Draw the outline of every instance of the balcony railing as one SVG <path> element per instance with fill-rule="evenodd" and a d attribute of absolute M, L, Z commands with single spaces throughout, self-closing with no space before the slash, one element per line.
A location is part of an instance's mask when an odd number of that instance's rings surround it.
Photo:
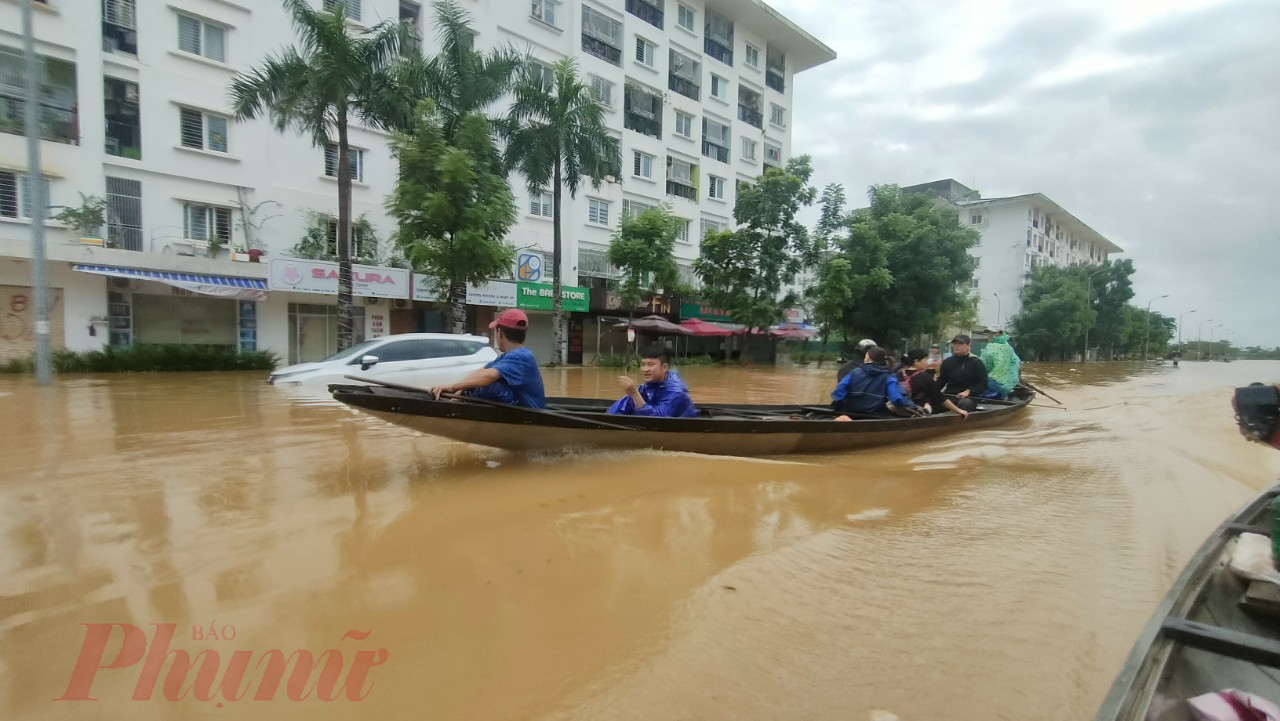
<path fill-rule="evenodd" d="M 634 111 L 629 111 L 625 112 L 624 123 L 624 127 L 639 133 L 660 139 L 662 136 L 662 129 L 660 120 L 653 118 L 646 117 Z"/>
<path fill-rule="evenodd" d="M 785 80 L 783 76 L 775 73 L 772 67 L 766 75 L 765 82 L 768 87 L 780 93 L 785 93 Z"/>
<path fill-rule="evenodd" d="M 644 0 L 626 0 L 626 11 L 631 14 L 660 29 L 664 28 L 664 15 L 663 11 L 654 5 Z"/>
<path fill-rule="evenodd" d="M 621 50 L 595 37 L 584 32 L 582 36 L 582 47 L 584 52 L 602 59 L 615 65 L 621 66 Z"/>
<path fill-rule="evenodd" d="M 50 141 L 71 144 L 78 144 L 78 117 L 75 111 L 44 105 L 40 106 L 41 129 L 41 138 Z M 25 101 L 9 97 L 0 97 L 0 133 L 8 133 L 25 136 Z"/>
<path fill-rule="evenodd" d="M 108 246 L 112 248 L 134 251 L 140 251 L 144 250 L 143 232 L 141 228 L 111 223 L 108 226 Z"/>
<path fill-rule="evenodd" d="M 707 55 L 730 66 L 733 65 L 733 50 L 712 37 L 708 36 L 704 42 L 704 50 Z"/>
<path fill-rule="evenodd" d="M 704 139 L 702 145 L 702 152 L 703 156 L 717 160 L 723 163 L 729 163 L 729 149 L 714 142 Z"/>
<path fill-rule="evenodd" d="M 738 118 L 755 127 L 762 129 L 763 123 L 763 117 L 762 112 L 748 106 L 739 104 L 739 109 Z"/>
<path fill-rule="evenodd" d="M 696 188 L 678 181 L 668 180 L 666 184 L 666 194 L 696 201 L 697 197 L 697 193 Z"/>
<path fill-rule="evenodd" d="M 138 48 L 137 43 L 137 32 L 133 28 L 103 20 L 102 24 L 103 50 L 107 52 L 118 52 L 136 56 Z"/>
<path fill-rule="evenodd" d="M 700 101 L 700 86 L 696 83 L 688 79 L 675 74 L 669 74 L 669 89 L 693 100 Z"/>
<path fill-rule="evenodd" d="M 106 137 L 105 152 L 110 155 L 134 159 L 141 159 L 141 132 L 140 127 L 137 123 L 107 120 L 106 125 Z"/>

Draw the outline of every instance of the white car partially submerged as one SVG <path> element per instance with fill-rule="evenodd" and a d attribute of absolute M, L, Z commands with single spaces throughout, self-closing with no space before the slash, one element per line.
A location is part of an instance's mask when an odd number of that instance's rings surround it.
<path fill-rule="evenodd" d="M 486 337 L 433 333 L 412 333 L 393 335 L 363 342 L 321 361 L 288 366 L 272 372 L 267 379 L 268 383 L 278 385 L 345 383 L 347 374 L 426 388 L 454 383 L 473 371 L 482 368 L 498 356 Z"/>

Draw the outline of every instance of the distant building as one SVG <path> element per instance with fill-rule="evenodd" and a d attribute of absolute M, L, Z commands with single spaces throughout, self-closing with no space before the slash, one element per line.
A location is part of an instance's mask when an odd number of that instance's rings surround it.
<path fill-rule="evenodd" d="M 961 223 L 978 231 L 981 236 L 980 244 L 971 251 L 978 263 L 970 288 L 979 299 L 979 328 L 1003 326 L 1022 309 L 1019 294 L 1032 268 L 1047 265 L 1065 266 L 1105 262 L 1110 254 L 1124 252 L 1119 247 L 1042 193 L 1036 193 L 1000 198 L 982 199 L 979 193 L 951 178 L 902 188 L 903 192 L 932 194 L 956 210 Z"/>

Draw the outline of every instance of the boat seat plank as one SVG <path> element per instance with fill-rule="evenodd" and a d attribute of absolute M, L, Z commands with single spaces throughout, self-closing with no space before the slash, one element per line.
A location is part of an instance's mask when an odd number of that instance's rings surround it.
<path fill-rule="evenodd" d="M 1233 630 L 1178 618 L 1167 618 L 1162 625 L 1162 630 L 1165 635 L 1188 646 L 1219 655 L 1280 669 L 1280 642 Z"/>
<path fill-rule="evenodd" d="M 1272 535 L 1272 526 L 1269 524 L 1254 524 L 1238 522 L 1228 525 L 1226 530 L 1233 533 L 1252 533 L 1262 535 L 1269 537 Z"/>

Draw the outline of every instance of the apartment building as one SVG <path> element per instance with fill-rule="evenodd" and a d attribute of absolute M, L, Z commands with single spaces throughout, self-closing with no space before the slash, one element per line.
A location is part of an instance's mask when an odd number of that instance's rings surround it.
<path fill-rule="evenodd" d="M 44 0 L 36 4 L 35 35 L 41 69 L 42 169 L 52 208 L 80 205 L 80 194 L 106 200 L 106 227 L 85 233 L 51 223 L 48 232 L 54 346 L 81 349 L 136 343 L 203 343 L 272 350 L 288 361 L 314 360 L 332 352 L 336 343 L 336 277 L 330 264 L 291 257 L 299 242 L 334 243 L 334 228 L 322 216 L 336 214 L 336 155 L 294 132 L 278 133 L 268 121 L 237 122 L 231 116 L 227 87 L 234 75 L 294 41 L 289 19 L 276 0 Z M 604 105 L 624 154 L 624 174 L 565 201 L 562 281 L 582 302 L 613 274 L 603 253 L 620 217 L 665 202 L 686 222 L 677 253 L 688 276 L 704 231 L 731 227 L 735 186 L 789 157 L 794 74 L 834 58 L 834 53 L 760 0 L 580 0 L 459 0 L 474 18 L 478 48 L 510 43 L 544 65 L 572 56 Z M 20 3 L 0 2 L 0 258 L 0 303 L 11 309 L 0 336 L 0 359 L 30 355 L 34 334 L 30 307 L 30 179 L 27 175 Z M 357 331 L 362 337 L 443 327 L 432 290 L 410 271 L 382 266 L 393 224 L 382 206 L 396 175 L 385 133 L 355 127 L 353 214 L 366 218 L 374 238 L 357 237 L 356 254 L 372 259 L 356 273 Z M 511 180 L 522 212 L 508 239 L 519 253 L 511 278 L 474 291 L 476 306 L 527 305 L 549 355 L 550 318 L 540 291 L 518 285 L 550 283 L 552 238 L 550 194 L 535 197 L 517 175 Z M 430 5 L 401 0 L 316 0 L 318 7 L 342 3 L 356 27 L 397 18 L 420 26 L 427 54 L 435 50 Z"/>

